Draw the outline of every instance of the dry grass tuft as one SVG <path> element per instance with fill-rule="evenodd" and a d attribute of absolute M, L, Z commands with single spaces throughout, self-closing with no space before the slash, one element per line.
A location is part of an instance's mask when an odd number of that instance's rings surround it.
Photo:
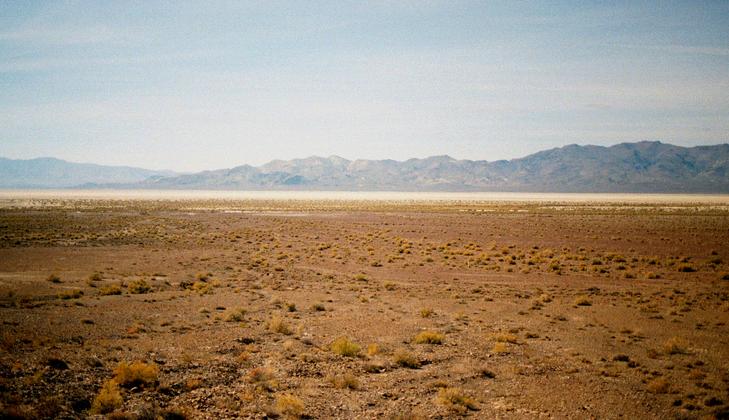
<path fill-rule="evenodd" d="M 423 331 L 416 335 L 413 341 L 417 344 L 442 344 L 444 340 L 445 335 L 432 331 Z"/>
<path fill-rule="evenodd" d="M 335 340 L 331 343 L 330 347 L 333 352 L 342 356 L 349 357 L 353 357 L 357 355 L 360 351 L 360 346 L 345 337 L 340 337 Z"/>
<path fill-rule="evenodd" d="M 683 339 L 679 337 L 672 337 L 663 344 L 663 349 L 665 353 L 670 355 L 677 354 L 688 354 L 688 343 Z"/>
<path fill-rule="evenodd" d="M 380 353 L 380 349 L 379 345 L 375 343 L 372 343 L 367 346 L 367 355 L 371 357 L 376 355 Z"/>
<path fill-rule="evenodd" d="M 253 384 L 257 387 L 264 390 L 269 391 L 273 391 L 276 385 L 273 372 L 270 368 L 264 367 L 258 367 L 250 370 L 247 375 L 247 381 Z"/>
<path fill-rule="evenodd" d="M 109 380 L 104 384 L 92 403 L 91 412 L 95 414 L 105 414 L 110 413 L 121 407 L 123 403 L 123 399 L 120 392 L 118 383 L 114 380 Z"/>
<path fill-rule="evenodd" d="M 459 388 L 452 388 L 442 388 L 438 393 L 436 400 L 439 404 L 452 411 L 463 414 L 469 410 L 477 410 L 478 408 L 474 400 L 469 397 Z"/>
<path fill-rule="evenodd" d="M 346 373 L 342 375 L 336 375 L 329 378 L 329 381 L 334 387 L 342 389 L 349 389 L 354 390 L 359 388 L 359 382 L 357 378 L 353 375 L 349 373 Z"/>
<path fill-rule="evenodd" d="M 517 341 L 517 336 L 513 334 L 509 333 L 501 332 L 497 332 L 499 333 L 495 333 L 491 336 L 494 341 L 502 343 L 516 343 Z"/>
<path fill-rule="evenodd" d="M 286 335 L 291 335 L 292 333 L 291 328 L 283 317 L 276 315 L 274 315 L 269 322 L 268 327 L 273 332 L 280 333 Z"/>
<path fill-rule="evenodd" d="M 404 349 L 399 349 L 394 352 L 393 359 L 397 365 L 408 368 L 415 369 L 419 368 L 421 364 L 419 360 L 411 353 Z"/>
<path fill-rule="evenodd" d="M 143 279 L 139 279 L 130 282 L 127 288 L 130 294 L 143 294 L 147 293 L 151 290 L 151 286 L 147 282 L 147 281 Z"/>
<path fill-rule="evenodd" d="M 158 379 L 159 370 L 156 365 L 138 361 L 130 364 L 122 361 L 114 370 L 114 380 L 120 385 L 126 387 L 142 386 L 155 384 Z"/>
<path fill-rule="evenodd" d="M 498 354 L 505 354 L 509 352 L 508 345 L 504 342 L 497 342 L 493 345 L 492 350 L 492 352 Z"/>
<path fill-rule="evenodd" d="M 289 418 L 299 418 L 303 415 L 304 411 L 304 404 L 302 400 L 295 396 L 291 394 L 279 394 L 276 398 L 275 408 L 279 415 Z"/>
<path fill-rule="evenodd" d="M 592 304 L 588 297 L 583 295 L 584 296 L 578 296 L 575 300 L 574 304 L 577 306 L 591 306 Z"/>
<path fill-rule="evenodd" d="M 664 394 L 669 392 L 671 387 L 669 381 L 664 378 L 657 378 L 650 381 L 647 385 L 647 391 L 658 394 Z"/>
<path fill-rule="evenodd" d="M 102 287 L 99 289 L 99 294 L 103 296 L 112 295 L 120 295 L 122 294 L 122 290 L 120 286 L 116 284 L 112 285 L 110 285 Z"/>

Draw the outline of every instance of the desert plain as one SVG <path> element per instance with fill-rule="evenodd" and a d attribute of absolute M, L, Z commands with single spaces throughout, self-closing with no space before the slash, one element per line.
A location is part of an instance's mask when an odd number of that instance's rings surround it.
<path fill-rule="evenodd" d="M 53 418 L 178 419 L 277 418 L 407 419 L 430 418 L 729 418 L 729 198 L 594 199 L 456 200 L 399 199 L 396 193 L 385 200 L 281 198 L 148 198 L 16 196 L 11 192 L 0 197 L 0 418 Z"/>

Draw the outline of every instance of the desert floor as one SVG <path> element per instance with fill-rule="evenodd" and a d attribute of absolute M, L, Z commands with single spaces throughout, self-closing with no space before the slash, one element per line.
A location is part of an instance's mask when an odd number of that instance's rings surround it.
<path fill-rule="evenodd" d="M 729 206 L 717 204 L 509 203 L 235 200 L 4 199 L 0 203 L 0 418 L 83 418 L 96 415 L 117 418 L 260 418 L 267 417 L 352 418 L 729 418 Z"/>

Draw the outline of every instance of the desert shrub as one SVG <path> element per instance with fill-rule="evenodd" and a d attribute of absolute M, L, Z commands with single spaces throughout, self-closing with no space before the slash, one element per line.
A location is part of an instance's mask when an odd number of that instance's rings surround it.
<path fill-rule="evenodd" d="M 448 388 L 441 388 L 438 393 L 436 399 L 439 404 L 452 411 L 460 413 L 464 413 L 470 410 L 477 410 L 477 406 L 474 400 L 469 397 L 459 388 Z"/>
<path fill-rule="evenodd" d="M 575 299 L 575 303 L 574 304 L 578 306 L 590 306 L 593 304 L 592 303 L 587 296 L 579 296 Z"/>
<path fill-rule="evenodd" d="M 688 353 L 688 343 L 684 339 L 677 337 L 672 337 L 664 343 L 663 348 L 664 352 L 671 355 L 676 354 L 684 354 Z"/>
<path fill-rule="evenodd" d="M 329 378 L 330 383 L 337 388 L 344 389 L 349 389 L 356 390 L 359 386 L 359 382 L 355 376 L 349 373 L 346 373 L 342 375 L 336 375 Z"/>
<path fill-rule="evenodd" d="M 58 294 L 58 298 L 66 300 L 71 299 L 76 299 L 80 298 L 84 294 L 82 290 L 76 289 L 72 290 L 69 290 L 62 292 Z"/>
<path fill-rule="evenodd" d="M 116 284 L 112 285 L 110 285 L 102 287 L 99 289 L 99 294 L 103 296 L 110 295 L 120 295 L 122 294 L 122 290 L 120 286 Z"/>
<path fill-rule="evenodd" d="M 647 385 L 647 391 L 658 394 L 664 394 L 670 392 L 670 383 L 664 378 L 657 378 L 650 381 Z"/>
<path fill-rule="evenodd" d="M 491 335 L 492 339 L 497 342 L 506 343 L 516 343 L 517 341 L 517 336 L 513 334 L 505 332 L 499 332 Z"/>
<path fill-rule="evenodd" d="M 54 283 L 61 283 L 61 279 L 60 278 L 57 274 L 53 273 L 48 276 L 46 280 L 49 282 Z"/>
<path fill-rule="evenodd" d="M 444 339 L 444 335 L 436 332 L 430 331 L 423 331 L 416 335 L 413 341 L 417 344 L 442 344 Z"/>
<path fill-rule="evenodd" d="M 278 315 L 274 315 L 269 322 L 268 326 L 270 331 L 287 335 L 291 335 L 292 331 L 290 327 L 284 318 Z"/>
<path fill-rule="evenodd" d="M 203 281 L 195 281 L 190 288 L 191 289 L 202 295 L 212 293 L 214 286 L 212 283 L 210 283 Z"/>
<path fill-rule="evenodd" d="M 114 370 L 114 379 L 120 386 L 129 387 L 151 385 L 157 382 L 159 370 L 155 364 L 149 364 L 139 361 L 137 361 L 130 364 L 122 361 Z"/>
<path fill-rule="evenodd" d="M 684 272 L 688 273 L 698 271 L 692 265 L 688 264 L 681 264 L 680 266 L 679 264 L 678 271 L 680 272 Z"/>
<path fill-rule="evenodd" d="M 143 279 L 139 279 L 137 280 L 131 281 L 127 287 L 128 293 L 137 294 L 145 294 L 151 290 L 151 286 Z"/>
<path fill-rule="evenodd" d="M 499 354 L 508 353 L 508 345 L 504 342 L 497 342 L 493 345 L 492 350 L 492 352 L 495 353 Z"/>
<path fill-rule="evenodd" d="M 326 310 L 325 306 L 321 303 L 317 303 L 312 305 L 312 310 L 317 311 L 324 311 Z"/>
<path fill-rule="evenodd" d="M 276 385 L 273 372 L 270 368 L 264 367 L 258 367 L 250 370 L 247 375 L 247 381 L 253 384 L 257 387 L 263 389 L 267 391 L 273 391 Z"/>
<path fill-rule="evenodd" d="M 202 380 L 198 378 L 191 378 L 187 380 L 186 379 L 184 387 L 187 391 L 191 391 L 200 388 L 203 384 Z"/>
<path fill-rule="evenodd" d="M 304 405 L 303 401 L 299 398 L 293 395 L 289 394 L 281 394 L 276 397 L 275 408 L 279 415 L 290 418 L 299 418 L 303 415 L 304 411 Z"/>
<path fill-rule="evenodd" d="M 407 368 L 416 369 L 420 367 L 420 361 L 411 353 L 404 349 L 399 349 L 394 352 L 393 358 L 394 362 L 398 365 Z"/>
<path fill-rule="evenodd" d="M 96 272 L 92 274 L 91 274 L 88 279 L 90 281 L 101 281 L 102 279 L 102 277 L 100 273 Z"/>
<path fill-rule="evenodd" d="M 422 308 L 420 311 L 420 316 L 424 318 L 427 318 L 433 315 L 434 314 L 434 310 L 431 308 Z"/>
<path fill-rule="evenodd" d="M 119 386 L 115 380 L 109 380 L 104 384 L 92 403 L 91 412 L 97 414 L 105 414 L 110 413 L 121 407 L 123 403 L 123 399 L 119 390 Z"/>
<path fill-rule="evenodd" d="M 377 343 L 372 343 L 367 346 L 367 355 L 370 356 L 374 356 L 380 353 L 380 349 Z"/>
<path fill-rule="evenodd" d="M 228 322 L 242 322 L 244 319 L 244 317 L 247 312 L 245 309 L 241 308 L 229 313 L 226 318 L 227 323 Z"/>
<path fill-rule="evenodd" d="M 347 357 L 353 357 L 357 355 L 360 351 L 360 346 L 345 337 L 339 337 L 331 343 L 330 347 L 333 352 L 339 355 Z"/>

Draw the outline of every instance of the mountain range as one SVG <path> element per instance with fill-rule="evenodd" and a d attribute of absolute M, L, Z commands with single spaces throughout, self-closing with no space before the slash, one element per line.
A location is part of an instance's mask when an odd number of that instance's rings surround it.
<path fill-rule="evenodd" d="M 53 158 L 40 158 L 25 160 L 14 160 L 0 157 L 0 188 L 63 188 L 76 187 L 86 184 L 136 183 L 155 176 L 172 176 L 176 174 L 171 171 L 157 171 L 125 166 L 107 166 L 84 163 L 75 163 Z"/>
<path fill-rule="evenodd" d="M 23 161 L 0 159 L 0 187 L 56 187 L 79 186 L 91 188 L 180 189 L 249 190 L 457 191 L 576 192 L 697 193 L 729 193 L 729 144 L 689 147 L 683 147 L 657 142 L 635 142 L 611 146 L 573 145 L 542 151 L 519 159 L 494 161 L 458 160 L 448 156 L 437 156 L 403 161 L 387 160 L 349 160 L 336 156 L 273 161 L 258 167 L 247 165 L 188 174 L 170 174 L 140 169 L 76 164 L 50 159 Z"/>

